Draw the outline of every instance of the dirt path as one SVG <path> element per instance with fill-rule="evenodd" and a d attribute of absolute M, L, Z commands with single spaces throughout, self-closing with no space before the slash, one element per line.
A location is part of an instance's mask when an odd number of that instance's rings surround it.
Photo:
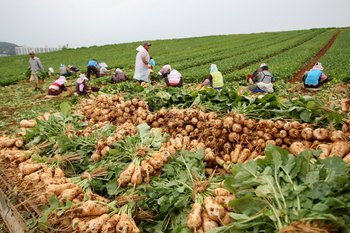
<path fill-rule="evenodd" d="M 310 62 L 304 67 L 294 74 L 292 79 L 289 80 L 289 84 L 290 83 L 302 82 L 302 77 L 305 72 L 305 71 L 309 71 L 314 65 L 328 50 L 331 47 L 338 36 L 340 34 L 341 30 L 328 42 L 328 43 Z"/>

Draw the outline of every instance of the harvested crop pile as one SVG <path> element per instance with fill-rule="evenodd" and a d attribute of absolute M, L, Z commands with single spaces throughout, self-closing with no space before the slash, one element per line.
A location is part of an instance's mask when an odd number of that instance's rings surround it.
<path fill-rule="evenodd" d="M 78 232 L 135 232 L 155 230 L 166 232 L 183 230 L 196 232 L 225 231 L 232 229 L 264 229 L 267 225 L 272 232 L 287 227 L 295 227 L 294 219 L 302 213 L 308 213 L 312 227 L 319 228 L 329 222 L 317 222 L 315 212 L 326 205 L 328 209 L 324 211 L 324 218 L 331 216 L 339 222 L 332 229 L 344 227 L 347 220 L 343 217 L 347 210 L 347 184 L 345 163 L 350 161 L 350 145 L 348 141 L 350 122 L 345 121 L 341 130 L 319 128 L 314 125 L 295 121 L 252 119 L 242 114 L 230 113 L 222 115 L 212 112 L 207 113 L 196 109 L 162 109 L 154 114 L 150 112 L 146 103 L 138 99 L 126 100 L 121 95 L 101 96 L 91 99 L 84 99 L 79 110 L 72 114 L 70 107 L 63 103 L 60 113 L 43 115 L 34 120 L 20 122 L 22 130 L 16 138 L 0 137 L 0 167 L 7 173 L 6 180 L 8 192 L 18 186 L 21 191 L 15 194 L 28 198 L 17 206 L 36 206 L 33 219 L 38 218 L 31 227 L 46 232 L 55 231 Z M 321 195 L 324 188 L 336 194 L 330 200 Z M 331 200 L 336 200 L 342 210 L 336 213 Z M 334 180 L 343 184 L 340 188 L 334 186 Z M 315 175 L 316 171 L 320 180 L 314 180 Z M 282 209 L 286 215 L 277 214 Z M 329 180 L 324 174 L 332 174 Z"/>

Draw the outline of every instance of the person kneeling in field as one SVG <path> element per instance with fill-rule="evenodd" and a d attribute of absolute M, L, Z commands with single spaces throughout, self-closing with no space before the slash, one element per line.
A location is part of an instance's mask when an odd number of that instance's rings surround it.
<path fill-rule="evenodd" d="M 303 81 L 305 89 L 306 88 L 318 88 L 326 82 L 328 81 L 328 77 L 325 75 L 323 71 L 324 69 L 321 63 L 317 62 L 311 70 L 307 72 L 308 73 L 303 76 Z"/>
<path fill-rule="evenodd" d="M 254 92 L 260 92 L 265 93 L 265 92 L 269 93 L 273 93 L 274 91 L 272 82 L 276 81 L 272 74 L 268 71 L 268 66 L 263 66 L 262 69 L 262 71 L 258 73 L 258 74 L 255 78 L 254 76 L 253 82 L 256 84 L 253 86 L 249 86 L 248 89 Z"/>
<path fill-rule="evenodd" d="M 76 95 L 80 96 L 84 94 L 87 94 L 87 92 L 89 89 L 86 83 L 85 84 L 85 80 L 89 80 L 88 79 L 85 75 L 86 74 L 81 74 L 77 80 L 76 81 Z"/>
<path fill-rule="evenodd" d="M 160 76 L 160 78 L 166 78 L 172 69 L 170 65 L 168 64 L 166 65 L 164 65 L 161 70 L 160 69 L 158 73 Z"/>
<path fill-rule="evenodd" d="M 173 69 L 172 69 L 170 73 L 165 77 L 165 81 L 168 87 L 170 86 L 173 87 L 181 87 L 182 85 L 182 81 L 183 81 L 181 73 L 180 74 L 177 70 Z"/>
<path fill-rule="evenodd" d="M 117 68 L 115 71 L 115 73 L 111 78 L 111 83 L 117 83 L 121 82 L 126 81 L 127 78 L 128 80 L 128 76 L 126 75 L 125 74 L 121 69 Z"/>
<path fill-rule="evenodd" d="M 213 88 L 217 90 L 221 90 L 224 85 L 224 79 L 221 72 L 219 71 L 216 65 L 217 64 L 211 64 L 210 70 L 210 74 L 206 80 L 204 81 L 202 85 L 209 85 Z"/>
<path fill-rule="evenodd" d="M 55 82 L 50 85 L 48 91 L 48 95 L 58 95 L 62 93 L 62 91 L 66 91 L 67 89 L 64 84 L 66 82 L 67 82 L 65 77 L 64 76 L 60 76 Z"/>

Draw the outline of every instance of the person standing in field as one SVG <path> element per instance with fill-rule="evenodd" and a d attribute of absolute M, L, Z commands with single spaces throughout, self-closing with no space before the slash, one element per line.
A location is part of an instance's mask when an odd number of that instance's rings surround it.
<path fill-rule="evenodd" d="M 326 82 L 328 81 L 328 77 L 325 75 L 323 71 L 324 69 L 321 63 L 319 62 L 317 62 L 310 71 L 308 71 L 303 77 L 304 88 L 318 88 Z"/>
<path fill-rule="evenodd" d="M 30 82 L 34 87 L 34 91 L 41 91 L 41 87 L 39 81 L 39 79 L 37 75 L 40 71 L 44 71 L 44 68 L 39 58 L 35 56 L 35 54 L 33 50 L 29 51 L 30 58 L 29 60 L 29 64 L 28 66 L 31 72 L 30 77 Z"/>
<path fill-rule="evenodd" d="M 141 46 L 141 45 L 136 49 L 138 52 L 136 56 L 135 65 L 135 70 L 133 78 L 137 80 L 141 83 L 144 82 L 148 83 L 148 77 L 150 73 L 150 68 L 151 66 L 149 62 L 150 61 L 150 57 L 148 51 L 151 45 L 152 44 L 148 42 L 144 42 L 144 46 Z"/>
<path fill-rule="evenodd" d="M 100 78 L 100 72 L 99 63 L 94 59 L 92 60 L 90 60 L 87 65 L 87 79 L 90 79 L 90 76 L 92 72 L 96 75 L 96 78 Z"/>

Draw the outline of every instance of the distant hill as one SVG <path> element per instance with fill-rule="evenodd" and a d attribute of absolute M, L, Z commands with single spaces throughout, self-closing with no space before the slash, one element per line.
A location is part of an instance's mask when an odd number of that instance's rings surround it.
<path fill-rule="evenodd" d="M 4 42 L 0 42 L 0 56 L 9 56 L 16 55 L 15 51 L 15 47 L 18 47 L 18 45 L 11 43 Z"/>

